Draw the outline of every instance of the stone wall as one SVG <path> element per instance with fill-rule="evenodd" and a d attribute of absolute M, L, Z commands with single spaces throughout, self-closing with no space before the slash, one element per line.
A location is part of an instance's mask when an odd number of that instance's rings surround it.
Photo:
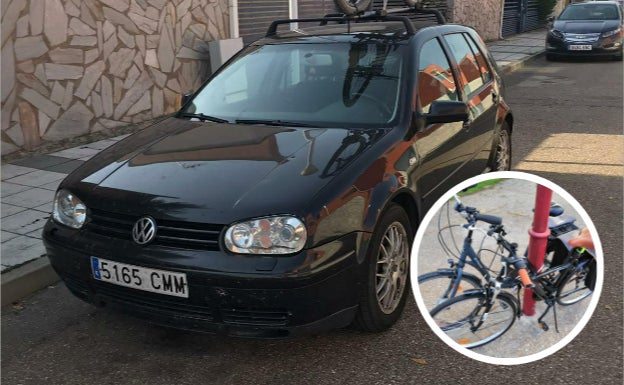
<path fill-rule="evenodd" d="M 500 37 L 502 22 L 502 12 L 503 0 L 481 0 L 477 1 L 471 0 L 454 0 L 452 3 L 452 19 L 453 23 L 463 24 L 471 27 L 478 31 L 482 38 L 487 41 L 499 39 Z"/>
<path fill-rule="evenodd" d="M 1 0 L 1 41 L 1 135 L 3 155 L 21 148 L 29 150 L 46 141 L 54 141 L 143 121 L 175 111 L 181 94 L 194 91 L 210 73 L 208 42 L 229 37 L 227 0 Z"/>

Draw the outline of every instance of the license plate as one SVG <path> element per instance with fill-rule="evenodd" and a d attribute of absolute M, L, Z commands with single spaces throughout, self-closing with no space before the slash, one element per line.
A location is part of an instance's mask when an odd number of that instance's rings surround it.
<path fill-rule="evenodd" d="M 570 50 L 576 50 L 587 51 L 592 50 L 592 45 L 572 45 L 568 46 L 569 51 Z"/>
<path fill-rule="evenodd" d="M 91 266 L 94 279 L 140 290 L 180 297 L 188 298 L 188 284 L 186 274 L 142 267 L 108 260 L 95 257 L 91 257 Z"/>

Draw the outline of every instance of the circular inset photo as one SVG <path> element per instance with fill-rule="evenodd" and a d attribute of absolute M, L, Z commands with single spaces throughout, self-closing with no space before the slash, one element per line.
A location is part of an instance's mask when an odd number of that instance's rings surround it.
<path fill-rule="evenodd" d="M 603 280 L 602 248 L 594 226 L 586 212 L 570 194 L 550 181 L 530 174 L 515 172 L 495 172 L 472 178 L 457 186 L 437 201 L 425 217 L 416 235 L 412 253 L 411 280 L 418 307 L 429 326 L 445 343 L 466 356 L 489 363 L 509 365 L 531 362 L 556 352 L 572 340 L 587 323 L 597 304 Z"/>

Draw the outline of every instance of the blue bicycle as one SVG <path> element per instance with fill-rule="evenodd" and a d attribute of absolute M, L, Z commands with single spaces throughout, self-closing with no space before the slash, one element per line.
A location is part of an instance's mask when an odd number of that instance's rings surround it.
<path fill-rule="evenodd" d="M 538 271 L 526 260 L 526 256 L 519 256 L 517 252 L 518 245 L 505 239 L 506 233 L 500 217 L 480 214 L 477 209 L 463 205 L 456 195 L 455 210 L 467 219 L 463 227 L 468 230 L 458 260 L 449 260 L 450 268 L 438 270 L 418 277 L 419 289 L 427 309 L 438 326 L 460 344 L 468 348 L 472 348 L 486 344 L 503 335 L 520 315 L 520 290 L 516 290 L 516 297 L 504 289 L 517 289 L 530 286 L 538 299 L 545 301 L 547 308 L 537 321 L 544 330 L 549 330 L 543 319 L 551 308 L 555 309 L 555 304 L 564 305 L 574 304 L 591 295 L 595 284 L 596 266 L 594 258 L 585 250 L 567 250 L 565 239 L 577 229 L 573 217 L 562 216 L 563 210 L 557 206 L 551 208 L 551 233 L 547 250 L 549 257 Z M 472 247 L 474 231 L 480 231 L 495 239 L 499 248 L 493 253 L 500 258 L 500 269 L 496 275 L 482 261 L 480 256 Z M 482 278 L 464 271 L 466 265 L 472 266 L 481 274 Z M 485 229 L 476 226 L 477 222 L 489 223 L 489 228 Z M 556 330 L 557 326 L 556 311 L 553 310 Z"/>

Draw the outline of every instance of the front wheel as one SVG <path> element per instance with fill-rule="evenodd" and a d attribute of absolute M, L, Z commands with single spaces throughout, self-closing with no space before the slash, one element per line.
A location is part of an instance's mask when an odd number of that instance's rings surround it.
<path fill-rule="evenodd" d="M 437 326 L 453 340 L 461 346 L 470 349 L 482 346 L 500 337 L 513 325 L 517 312 L 517 307 L 513 298 L 510 294 L 503 292 L 499 293 L 493 305 L 487 310 L 490 297 L 483 292 L 470 292 L 450 299 L 435 307 L 430 313 Z"/>
<path fill-rule="evenodd" d="M 456 285 L 457 271 L 454 269 L 439 269 L 439 270 L 418 276 L 418 290 L 428 312 L 441 303 L 449 299 L 452 295 L 453 288 L 457 286 L 457 293 L 453 296 L 459 296 L 468 291 L 482 288 L 481 280 L 476 276 L 469 273 L 463 272 L 458 286 Z"/>
<path fill-rule="evenodd" d="M 409 292 L 408 288 L 409 282 L 409 259 L 412 240 L 412 233 L 409 219 L 404 211 L 399 205 L 391 204 L 380 219 L 372 237 L 364 268 L 363 285 L 361 285 L 359 310 L 354 321 L 355 326 L 362 330 L 370 332 L 379 332 L 387 329 L 397 321 L 405 305 L 406 298 Z"/>

